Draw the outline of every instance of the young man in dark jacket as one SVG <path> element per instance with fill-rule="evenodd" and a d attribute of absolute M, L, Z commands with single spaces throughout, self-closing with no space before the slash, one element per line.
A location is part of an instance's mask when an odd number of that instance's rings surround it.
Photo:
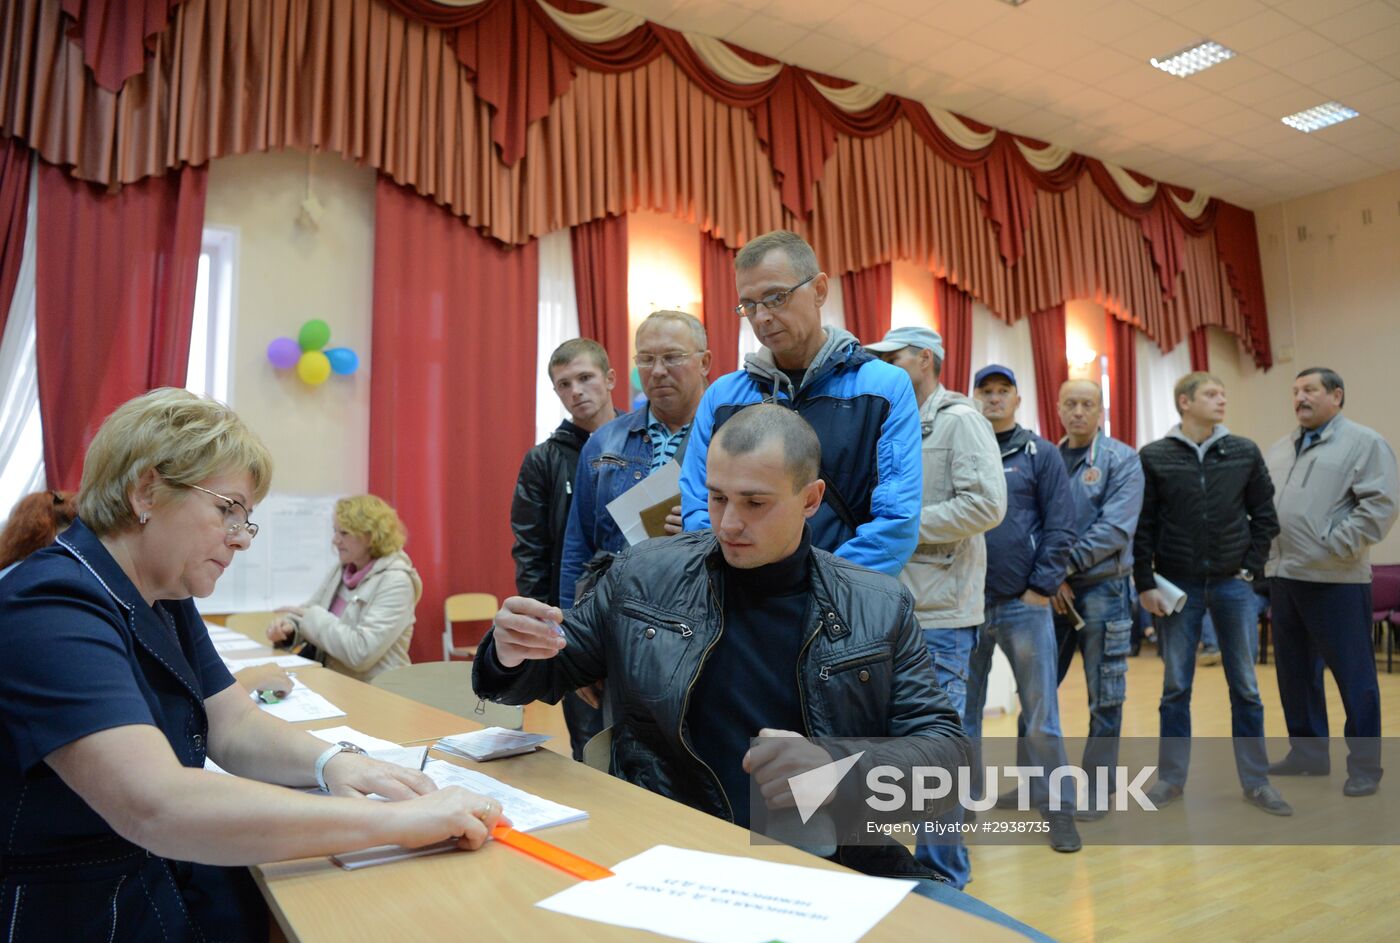
<path fill-rule="evenodd" d="M 898 738 L 870 743 L 842 783 L 864 783 L 868 772 L 881 765 L 957 768 L 968 763 L 968 744 L 946 695 L 937 686 L 909 593 L 894 580 L 815 548 L 808 523 L 820 506 L 825 488 L 818 477 L 821 449 L 812 427 L 786 407 L 766 403 L 737 412 L 711 442 L 705 478 L 714 528 L 644 542 L 622 552 L 595 588 L 566 613 L 520 597 L 506 600 L 476 660 L 474 679 L 477 694 L 508 703 L 558 699 L 566 691 L 606 677 L 606 697 L 613 710 L 611 772 L 629 782 L 743 826 L 794 803 L 788 782 L 793 775 L 832 762 L 831 752 L 807 738 Z M 831 858 L 866 873 L 920 879 L 920 893 L 1007 924 L 1015 923 L 933 878 L 901 845 L 834 844 Z M 927 811 L 934 815 L 953 801 L 947 797 Z M 767 798 L 751 805 L 752 785 Z"/>
<path fill-rule="evenodd" d="M 511 526 L 514 537 L 512 555 L 516 564 L 516 593 L 552 605 L 559 605 L 561 563 L 579 453 L 592 432 L 617 417 L 611 397 L 616 378 L 605 349 L 593 339 L 575 338 L 559 346 L 551 355 L 546 369 L 555 393 L 569 414 L 546 440 L 527 451 L 519 473 L 511 507 Z M 578 759 L 587 740 L 602 728 L 599 712 L 572 693 L 566 697 L 564 710 L 574 755 Z"/>
<path fill-rule="evenodd" d="M 1292 809 L 1268 782 L 1263 710 L 1253 667 L 1257 648 L 1257 619 L 1251 580 L 1262 576 L 1270 545 L 1279 528 L 1272 500 L 1274 491 L 1262 454 L 1254 441 L 1230 434 L 1223 422 L 1227 400 L 1222 382 L 1210 373 L 1192 372 L 1175 384 L 1174 395 L 1181 422 L 1163 438 L 1140 449 L 1144 478 L 1144 498 L 1134 545 L 1134 578 L 1144 609 L 1159 617 L 1165 673 L 1160 708 L 1161 739 L 1158 779 L 1147 795 L 1159 808 L 1181 797 L 1187 776 L 1191 734 L 1190 697 L 1203 616 L 1209 610 L 1216 628 L 1230 694 L 1236 765 L 1246 800 L 1273 815 L 1292 815 Z M 1185 607 L 1173 614 L 1155 580 L 1158 575 L 1186 593 Z"/>
<path fill-rule="evenodd" d="M 1024 745 L 1031 764 L 1043 767 L 1047 775 L 1032 780 L 1030 798 L 1050 824 L 1050 846 L 1060 852 L 1077 852 L 1081 846 L 1073 818 L 1075 795 L 1065 795 L 1055 804 L 1048 790 L 1048 771 L 1067 765 L 1058 710 L 1057 681 L 1057 649 L 1050 601 L 1063 581 L 1074 537 L 1074 506 L 1065 466 L 1054 444 L 1018 425 L 1014 416 L 1021 401 L 1012 369 L 995 363 L 979 370 L 974 379 L 974 393 L 996 436 L 1007 484 L 1007 512 L 1001 524 L 986 533 L 987 560 L 985 616 L 970 666 L 964 724 L 974 742 L 978 744 L 994 646 L 1001 646 L 1015 675 L 1026 734 Z"/>

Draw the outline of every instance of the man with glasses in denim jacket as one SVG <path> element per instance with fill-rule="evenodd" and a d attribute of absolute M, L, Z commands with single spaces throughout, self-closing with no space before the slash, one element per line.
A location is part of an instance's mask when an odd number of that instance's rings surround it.
<path fill-rule="evenodd" d="M 921 437 L 918 406 L 908 375 L 864 349 L 851 333 L 821 325 L 820 309 L 827 297 L 828 276 L 820 270 L 813 248 L 796 233 L 779 230 L 752 239 L 736 256 L 737 315 L 747 317 L 763 349 L 747 357 L 743 368 L 716 381 L 702 399 L 680 477 L 685 530 L 710 527 L 705 480 L 707 448 L 716 431 L 739 410 L 758 402 L 777 402 L 798 412 L 815 430 L 822 446 L 821 480 L 825 483 L 825 500 L 811 521 L 813 546 L 892 577 L 902 570 L 917 545 L 922 497 Z"/>

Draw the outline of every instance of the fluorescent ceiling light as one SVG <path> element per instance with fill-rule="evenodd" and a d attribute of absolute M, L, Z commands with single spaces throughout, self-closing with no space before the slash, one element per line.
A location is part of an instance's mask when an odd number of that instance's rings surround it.
<path fill-rule="evenodd" d="M 1358 112 L 1335 101 L 1331 101 L 1282 118 L 1283 123 L 1297 130 L 1308 133 L 1357 117 Z"/>
<path fill-rule="evenodd" d="M 1213 41 L 1206 40 L 1162 58 L 1152 58 L 1149 63 L 1158 69 L 1178 77 L 1185 77 L 1196 73 L 1234 57 L 1235 52 Z"/>

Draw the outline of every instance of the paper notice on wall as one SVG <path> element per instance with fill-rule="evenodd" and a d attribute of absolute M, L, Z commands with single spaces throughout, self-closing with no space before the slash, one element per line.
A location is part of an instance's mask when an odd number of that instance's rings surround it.
<path fill-rule="evenodd" d="M 854 873 L 788 865 L 660 845 L 612 867 L 615 877 L 581 882 L 537 904 L 543 909 L 603 923 L 645 930 L 698 943 L 783 940 L 787 943 L 855 943 L 882 919 L 907 895 L 915 882 L 871 877 Z"/>
<path fill-rule="evenodd" d="M 271 494 L 255 508 L 252 518 L 259 526 L 259 532 L 249 548 L 236 554 L 228 570 L 220 577 L 213 594 L 198 601 L 199 611 L 206 613 L 231 613 L 270 610 L 285 606 L 301 605 L 315 592 L 338 560 L 331 543 L 335 497 L 313 497 Z"/>

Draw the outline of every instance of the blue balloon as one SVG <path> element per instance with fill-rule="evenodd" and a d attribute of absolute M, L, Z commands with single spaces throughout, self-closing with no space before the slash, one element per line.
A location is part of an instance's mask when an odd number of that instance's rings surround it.
<path fill-rule="evenodd" d="M 358 369 L 359 363 L 358 355 L 350 348 L 332 348 L 324 352 L 330 362 L 332 371 L 339 375 L 347 375 L 352 374 Z"/>

